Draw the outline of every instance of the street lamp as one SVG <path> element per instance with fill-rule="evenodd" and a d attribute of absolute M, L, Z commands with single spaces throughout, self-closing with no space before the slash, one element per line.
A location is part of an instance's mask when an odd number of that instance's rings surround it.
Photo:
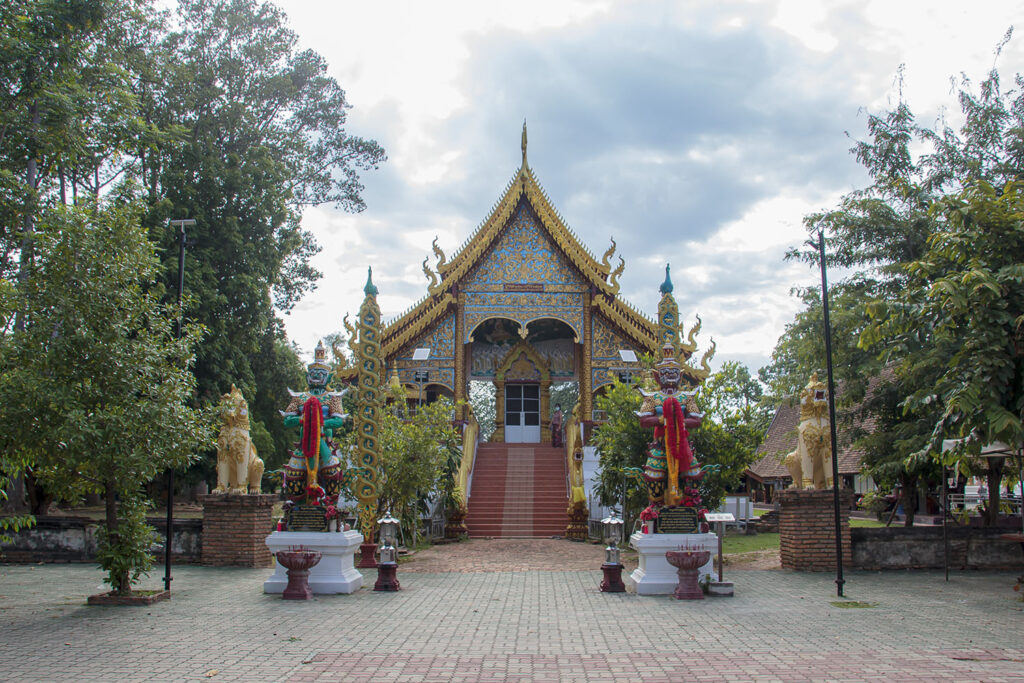
<path fill-rule="evenodd" d="M 622 581 L 621 574 L 623 567 L 620 560 L 620 552 L 618 545 L 622 540 L 624 522 L 613 509 L 608 516 L 601 521 L 605 539 L 607 543 L 605 561 L 602 565 L 604 577 L 600 585 L 601 592 L 625 592 L 625 587 Z"/>
<path fill-rule="evenodd" d="M 400 585 L 396 576 L 397 564 L 397 549 L 395 545 L 400 524 L 398 520 L 392 517 L 389 511 L 383 518 L 377 520 L 380 530 L 381 546 L 379 550 L 380 558 L 378 565 L 378 578 L 374 587 L 374 591 L 400 591 Z"/>
<path fill-rule="evenodd" d="M 178 229 L 179 243 L 179 261 L 177 289 L 177 301 L 178 315 L 176 335 L 179 342 L 182 335 L 182 327 L 183 321 L 182 306 L 186 240 L 187 238 L 185 228 L 194 226 L 197 221 L 193 219 L 174 219 L 169 221 L 170 226 Z M 165 556 L 165 575 L 163 579 L 165 591 L 169 591 L 172 579 L 171 572 L 171 557 L 173 513 L 174 470 L 172 466 L 168 469 L 167 480 L 167 502 Z"/>

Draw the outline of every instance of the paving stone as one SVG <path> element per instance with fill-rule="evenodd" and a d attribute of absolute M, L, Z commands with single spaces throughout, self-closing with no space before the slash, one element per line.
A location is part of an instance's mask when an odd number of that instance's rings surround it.
<path fill-rule="evenodd" d="M 736 597 L 687 602 L 665 597 L 599 593 L 601 547 L 549 540 L 534 548 L 478 541 L 444 547 L 400 568 L 403 591 L 379 594 L 365 588 L 351 595 L 321 596 L 304 603 L 261 594 L 267 569 L 175 567 L 172 600 L 147 607 L 86 607 L 84 598 L 101 590 L 101 572 L 92 565 L 0 566 L 0 678 L 12 681 L 386 681 L 642 681 L 804 681 L 955 680 L 1024 681 L 1024 607 L 1012 590 L 1015 572 L 953 572 L 947 584 L 941 572 L 847 572 L 846 597 L 875 605 L 869 608 L 836 608 L 834 575 L 771 571 L 726 571 L 736 588 Z M 596 550 L 597 565 L 570 571 L 569 561 L 593 563 L 593 555 L 575 556 Z M 521 568 L 517 571 L 477 571 L 503 561 Z M 160 587 L 159 570 L 143 586 Z M 411 571 L 421 560 L 434 571 Z M 373 586 L 374 572 L 366 571 L 367 585 Z"/>

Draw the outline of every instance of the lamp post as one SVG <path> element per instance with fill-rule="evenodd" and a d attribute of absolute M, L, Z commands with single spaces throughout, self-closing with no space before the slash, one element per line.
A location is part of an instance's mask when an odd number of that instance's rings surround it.
<path fill-rule="evenodd" d="M 604 576 L 599 588 L 603 592 L 625 592 L 625 586 L 621 577 L 623 566 L 620 560 L 620 551 L 617 544 L 622 540 L 624 522 L 613 509 L 607 518 L 602 519 L 602 525 L 604 533 L 604 537 L 608 544 L 605 550 L 606 555 L 602 569 Z"/>
<path fill-rule="evenodd" d="M 389 511 L 383 518 L 377 520 L 380 530 L 381 545 L 379 551 L 380 559 L 378 565 L 378 577 L 374 587 L 374 591 L 400 591 L 400 584 L 396 576 L 397 566 L 397 549 L 395 545 L 400 524 L 398 520 L 392 517 Z"/>
<path fill-rule="evenodd" d="M 178 318 L 177 322 L 176 337 L 180 341 L 182 334 L 182 305 L 184 278 L 186 240 L 187 238 L 185 228 L 196 225 L 196 219 L 175 219 L 168 222 L 171 226 L 178 229 L 179 245 L 179 253 L 177 293 Z M 175 482 L 174 469 L 170 467 L 167 474 L 167 498 L 165 556 L 165 575 L 163 579 L 165 591 L 169 591 L 172 579 L 171 572 L 171 555 L 173 516 L 173 494 Z"/>
<path fill-rule="evenodd" d="M 837 596 L 843 597 L 843 589 L 844 585 L 840 503 L 837 442 L 831 338 L 831 329 L 829 315 L 824 236 L 823 231 L 819 229 L 818 251 L 819 249 L 822 289 L 823 321 L 824 326 L 829 406 L 833 480 L 836 557 L 836 567 L 837 577 L 835 581 L 837 588 Z"/>

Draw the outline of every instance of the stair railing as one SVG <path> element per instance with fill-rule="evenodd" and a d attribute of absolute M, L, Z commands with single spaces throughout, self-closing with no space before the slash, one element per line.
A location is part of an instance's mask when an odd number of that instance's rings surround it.
<path fill-rule="evenodd" d="M 586 504 L 586 498 L 583 479 L 582 444 L 580 437 L 578 418 L 575 409 L 567 423 L 565 431 L 566 454 L 567 460 L 567 492 L 570 508 L 579 503 Z M 577 450 L 580 454 L 580 458 L 576 458 Z"/>
<path fill-rule="evenodd" d="M 474 414 L 470 410 L 468 419 L 463 432 L 462 457 L 457 476 L 456 489 L 464 504 L 467 505 L 471 491 L 472 477 L 479 440 L 479 425 Z"/>

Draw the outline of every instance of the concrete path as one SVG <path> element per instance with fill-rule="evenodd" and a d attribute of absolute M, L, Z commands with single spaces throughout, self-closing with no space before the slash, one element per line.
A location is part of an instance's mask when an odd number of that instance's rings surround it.
<path fill-rule="evenodd" d="M 1024 606 L 1011 589 L 1017 573 L 954 573 L 947 584 L 941 572 L 847 573 L 846 598 L 873 604 L 865 608 L 836 608 L 834 575 L 773 571 L 732 571 L 736 597 L 682 603 L 671 598 L 599 593 L 600 572 L 535 570 L 508 572 L 400 572 L 403 591 L 390 594 L 363 589 L 349 596 L 326 596 L 298 604 L 262 594 L 261 585 L 270 570 L 175 567 L 172 600 L 149 607 L 85 607 L 84 597 L 102 590 L 100 570 L 88 565 L 7 566 L 0 566 L 0 679 L 11 681 L 553 681 L 907 681 L 1024 681 Z M 461 563 L 459 545 L 451 547 L 453 565 Z M 159 588 L 159 570 L 145 584 Z"/>

